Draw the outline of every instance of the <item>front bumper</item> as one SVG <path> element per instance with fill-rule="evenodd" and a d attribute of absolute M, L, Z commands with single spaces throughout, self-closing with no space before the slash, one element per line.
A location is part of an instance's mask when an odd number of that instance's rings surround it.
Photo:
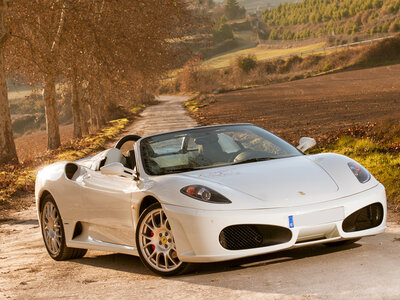
<path fill-rule="evenodd" d="M 385 188 L 379 183 L 378 185 L 366 191 L 353 195 L 335 200 L 309 205 L 285 208 L 216 211 L 194 209 L 172 205 L 163 205 L 173 231 L 179 258 L 186 262 L 211 262 L 228 260 L 268 253 L 291 248 L 346 239 L 357 238 L 382 233 L 386 227 L 386 216 L 387 212 Z M 241 250 L 227 250 L 220 244 L 219 237 L 222 230 L 229 226 L 242 224 L 273 225 L 288 228 L 292 234 L 290 241 L 275 245 Z M 344 232 L 342 228 L 343 220 L 354 212 L 373 203 L 380 203 L 383 207 L 383 221 L 377 227 L 353 232 Z M 338 220 L 326 222 L 318 216 L 319 212 L 334 211 L 338 209 L 342 210 L 344 216 Z M 301 225 L 293 224 L 289 226 L 289 215 L 302 220 Z M 314 221 L 311 217 L 309 221 L 301 216 L 309 216 L 315 215 Z"/>

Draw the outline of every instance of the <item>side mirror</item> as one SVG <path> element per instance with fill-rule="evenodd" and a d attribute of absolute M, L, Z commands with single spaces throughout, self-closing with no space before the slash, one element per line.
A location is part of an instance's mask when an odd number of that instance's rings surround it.
<path fill-rule="evenodd" d="M 137 176 L 134 170 L 124 167 L 122 163 L 116 162 L 114 162 L 106 165 L 100 168 L 100 170 L 101 174 L 110 175 L 116 175 L 135 179 L 133 180 L 137 180 Z"/>
<path fill-rule="evenodd" d="M 315 146 L 316 144 L 316 142 L 314 138 L 307 137 L 303 137 L 299 139 L 299 144 L 296 148 L 303 152 Z"/>

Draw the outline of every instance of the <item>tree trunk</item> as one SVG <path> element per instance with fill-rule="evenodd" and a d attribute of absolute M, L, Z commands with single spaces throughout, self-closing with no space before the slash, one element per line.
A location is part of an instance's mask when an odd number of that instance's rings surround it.
<path fill-rule="evenodd" d="M 97 132 L 99 128 L 96 115 L 96 111 L 92 102 L 90 105 L 89 103 L 90 115 L 90 122 L 91 126 L 90 131 L 92 134 Z"/>
<path fill-rule="evenodd" d="M 9 164 L 7 163 L 18 164 L 18 159 L 14 142 L 12 129 L 10 112 L 8 98 L 8 94 L 4 70 L 4 49 L 2 46 L 0 49 L 0 164 Z"/>
<path fill-rule="evenodd" d="M 73 136 L 76 138 L 82 138 L 82 137 L 81 114 L 79 94 L 76 76 L 74 76 L 72 82 L 72 87 L 71 85 L 72 90 L 71 92 L 72 98 L 72 103 L 73 123 L 74 128 L 73 132 Z"/>
<path fill-rule="evenodd" d="M 86 100 L 83 99 L 85 98 L 81 98 L 80 107 L 80 116 L 81 124 L 82 136 L 86 136 L 89 135 L 89 131 L 88 120 L 87 106 Z"/>
<path fill-rule="evenodd" d="M 46 123 L 47 137 L 47 149 L 52 150 L 57 149 L 61 145 L 59 128 L 57 107 L 56 98 L 56 93 L 55 76 L 51 75 L 46 75 L 44 84 L 43 95 L 45 106 Z"/>
<path fill-rule="evenodd" d="M 97 110 L 97 114 L 99 122 L 99 124 L 100 128 L 105 127 L 103 126 L 107 123 L 106 122 L 104 115 L 104 102 L 99 104 Z"/>

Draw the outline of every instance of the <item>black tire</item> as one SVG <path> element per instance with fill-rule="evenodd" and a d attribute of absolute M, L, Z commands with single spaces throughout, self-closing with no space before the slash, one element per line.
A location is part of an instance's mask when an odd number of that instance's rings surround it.
<path fill-rule="evenodd" d="M 152 249 L 146 250 L 150 247 L 143 248 L 143 239 L 151 240 L 142 236 L 141 235 L 141 229 L 146 230 L 153 232 L 151 236 L 155 238 L 162 237 L 155 233 L 149 228 L 142 228 L 143 223 L 153 214 L 159 212 L 163 213 L 165 217 L 165 223 L 168 227 L 168 221 L 160 203 L 154 203 L 144 210 L 140 217 L 137 225 L 136 234 L 136 243 L 139 255 L 141 260 L 146 267 L 153 272 L 159 275 L 164 276 L 173 276 L 181 274 L 188 271 L 192 265 L 188 263 L 182 262 L 176 256 L 173 261 L 180 265 L 174 269 L 162 271 L 163 270 L 158 269 L 150 263 L 149 263 L 147 259 L 151 260 L 151 258 L 145 258 L 152 255 L 152 251 L 158 252 L 156 250 L 159 245 L 163 246 L 161 240 L 153 245 L 150 245 Z M 175 248 L 173 248 L 175 245 L 172 234 L 172 244 L 170 244 L 174 246 L 165 251 L 175 251 L 175 255 L 176 253 Z M 157 228 L 153 231 L 162 231 L 161 225 Z M 163 259 L 172 262 L 163 255 Z M 172 233 L 170 226 L 168 232 Z M 169 266 L 168 265 L 168 261 L 165 265 Z M 153 226 L 155 225 L 151 224 Z"/>
<path fill-rule="evenodd" d="M 353 239 L 343 240 L 335 242 L 327 243 L 323 244 L 326 246 L 332 247 L 348 245 L 352 244 L 360 240 L 362 238 L 355 238 Z"/>
<path fill-rule="evenodd" d="M 62 219 L 57 206 L 52 196 L 49 194 L 45 196 L 45 197 L 41 204 L 40 211 L 40 218 L 41 230 L 43 239 L 46 249 L 52 259 L 59 261 L 71 259 L 75 259 L 83 257 L 86 253 L 88 249 L 72 248 L 66 246 L 65 237 L 65 233 L 63 225 Z M 55 210 L 56 216 L 60 219 L 57 223 L 59 236 L 58 240 L 59 246 L 52 250 L 50 245 L 47 245 L 51 242 L 47 241 L 46 242 L 45 223 L 46 218 L 44 209 L 48 206 L 51 207 L 52 204 Z"/>

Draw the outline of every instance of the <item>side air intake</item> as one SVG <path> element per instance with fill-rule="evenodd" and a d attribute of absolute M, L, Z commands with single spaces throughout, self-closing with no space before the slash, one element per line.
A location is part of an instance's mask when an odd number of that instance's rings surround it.
<path fill-rule="evenodd" d="M 65 173 L 67 178 L 71 180 L 77 171 L 78 169 L 78 165 L 77 165 L 73 163 L 67 163 L 65 167 Z"/>
<path fill-rule="evenodd" d="M 376 227 L 380 225 L 383 220 L 384 210 L 382 204 L 378 203 L 374 203 L 358 210 L 350 215 L 344 220 L 342 225 L 343 231 L 348 232 L 352 232 L 364 230 Z"/>

